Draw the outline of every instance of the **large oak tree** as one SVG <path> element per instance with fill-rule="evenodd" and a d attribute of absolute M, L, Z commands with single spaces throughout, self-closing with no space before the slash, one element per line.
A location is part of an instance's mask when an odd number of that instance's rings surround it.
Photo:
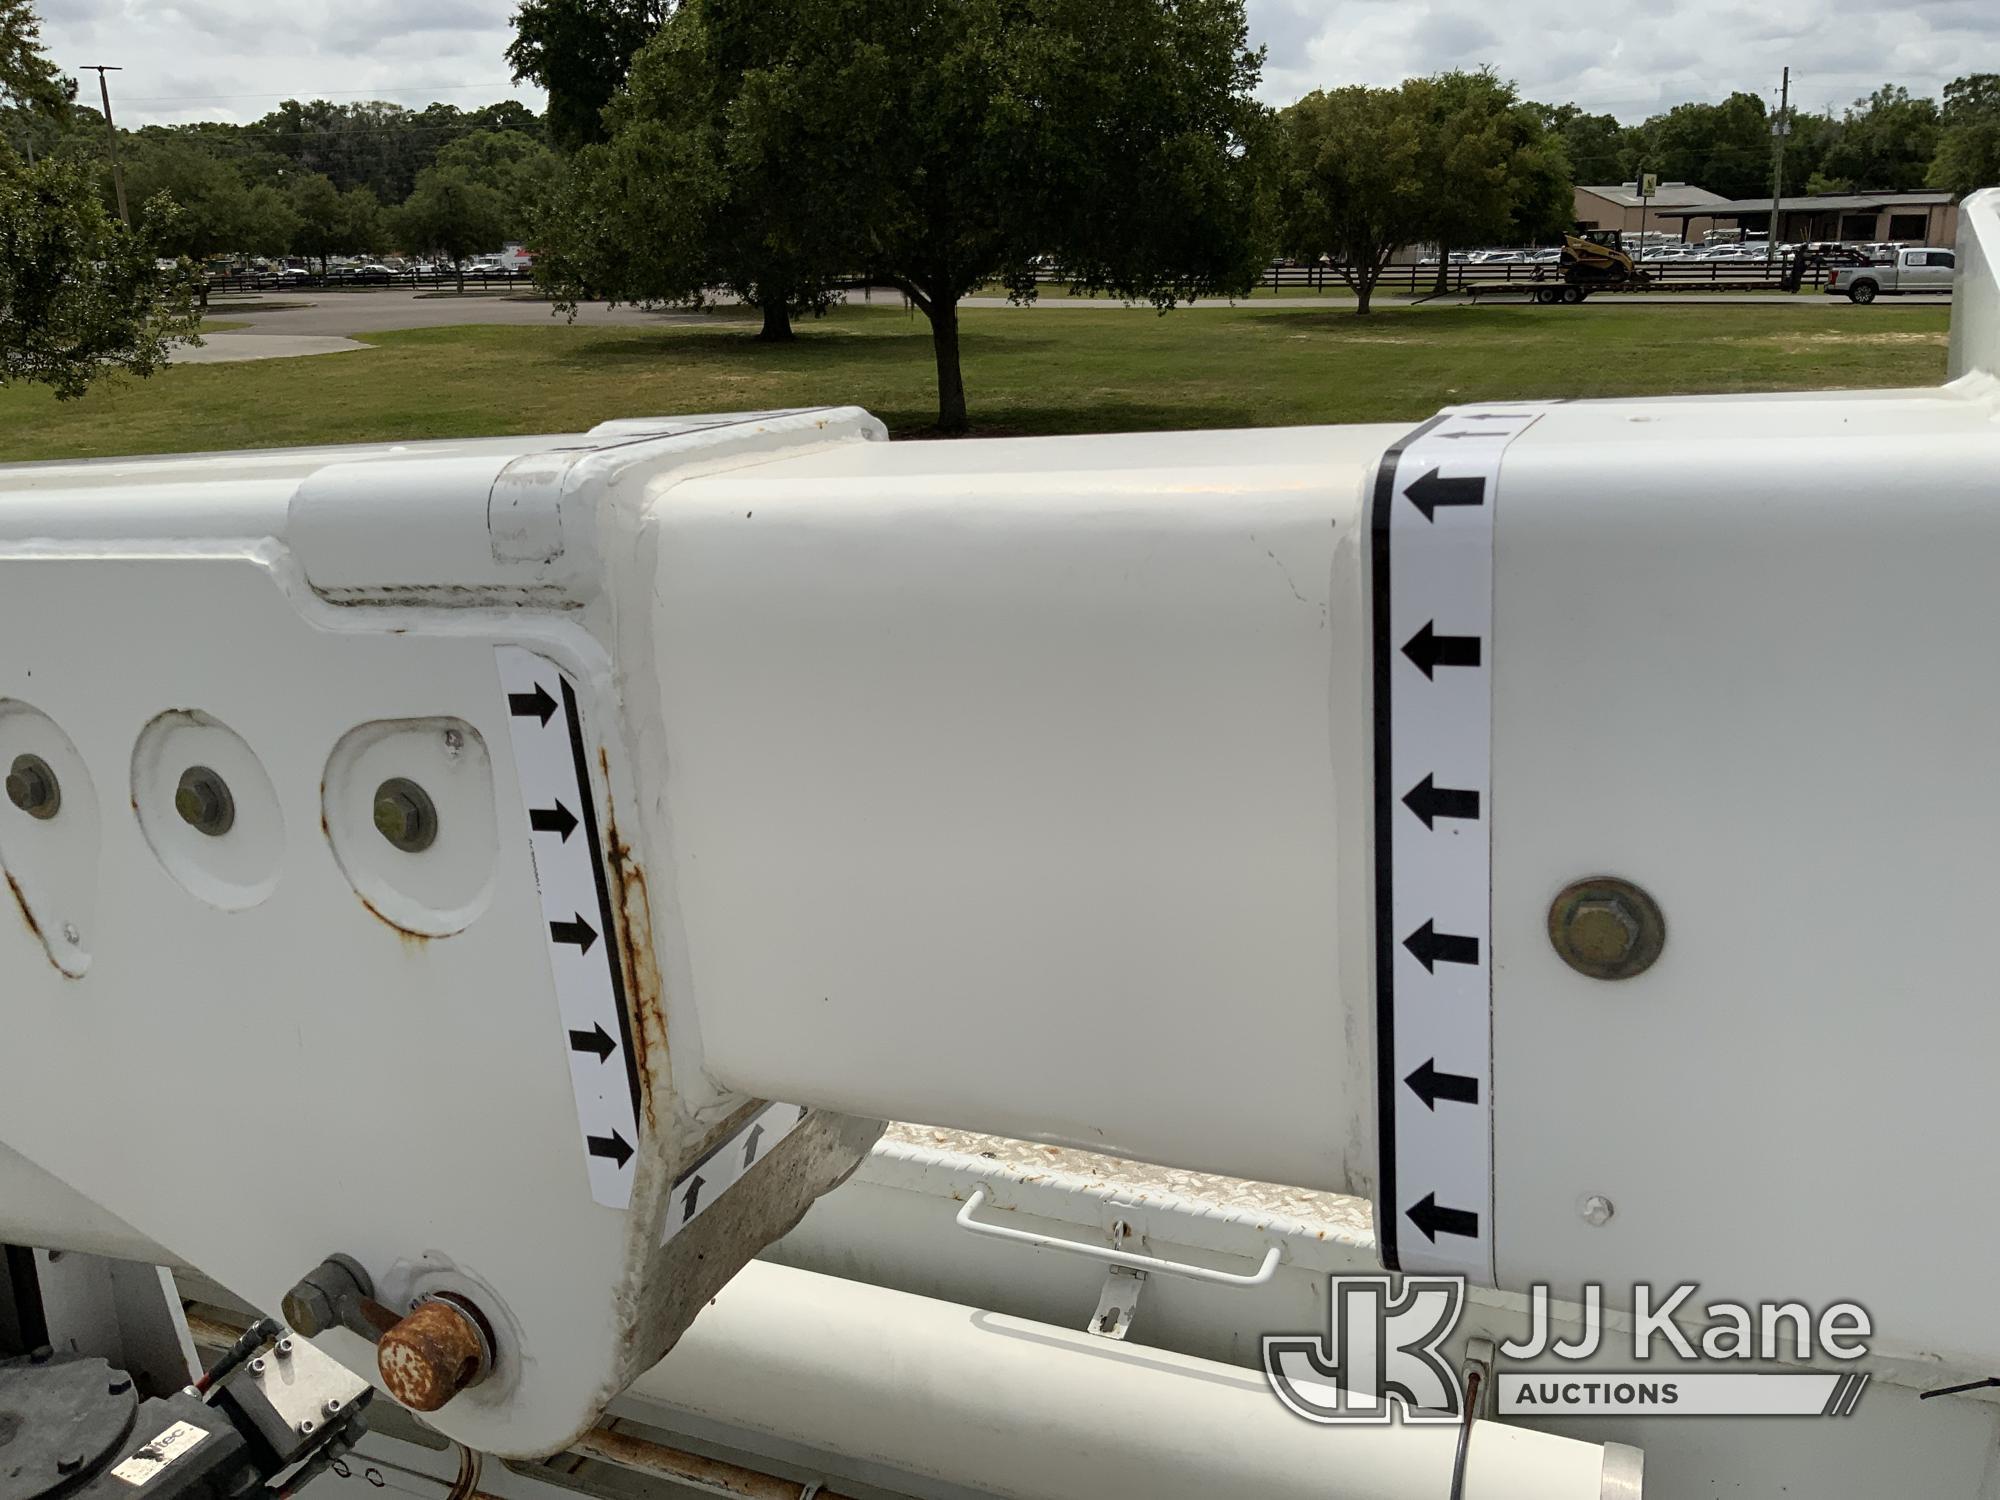
<path fill-rule="evenodd" d="M 1242 0 L 688 0 L 634 64 L 631 90 L 607 112 L 618 127 L 603 154 L 579 161 L 579 184 L 543 238 L 558 283 L 573 293 L 694 301 L 701 286 L 737 285 L 765 308 L 812 306 L 841 274 L 896 286 L 925 317 L 933 333 L 941 430 L 967 427 L 958 305 L 974 289 L 997 282 L 1025 300 L 1052 271 L 1077 289 L 1150 302 L 1163 310 L 1196 296 L 1247 292 L 1268 255 L 1270 113 L 1252 98 L 1263 55 L 1248 45 Z M 649 207 L 635 217 L 620 206 L 621 194 Z"/>

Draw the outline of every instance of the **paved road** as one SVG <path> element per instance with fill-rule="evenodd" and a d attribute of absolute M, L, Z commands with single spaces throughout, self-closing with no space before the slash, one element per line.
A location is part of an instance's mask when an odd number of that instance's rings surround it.
<path fill-rule="evenodd" d="M 178 347 L 173 352 L 171 362 L 180 365 L 222 363 L 328 354 L 367 349 L 371 346 L 345 337 L 324 335 L 298 335 L 283 333 L 253 333 L 246 330 L 206 334 L 199 347 Z"/>
<path fill-rule="evenodd" d="M 509 295 L 422 294 L 393 289 L 384 291 L 286 294 L 269 297 L 212 297 L 208 314 L 219 321 L 243 322 L 242 335 L 342 336 L 390 330 L 475 324 L 560 325 L 564 318 L 546 302 Z M 610 310 L 598 304 L 580 307 L 576 321 L 582 326 L 639 326 L 710 321 L 731 313 L 648 312 L 627 306 Z"/>
<path fill-rule="evenodd" d="M 563 319 L 548 303 L 517 295 L 441 295 L 385 290 L 366 292 L 285 294 L 273 297 L 215 298 L 209 306 L 212 318 L 245 324 L 241 330 L 209 337 L 213 351 L 185 351 L 181 361 L 191 363 L 329 352 L 351 347 L 350 336 L 388 330 L 475 324 L 559 326 Z M 1882 300 L 1870 307 L 1855 307 L 1844 299 L 1810 294 L 1690 294 L 1620 294 L 1595 297 L 1580 310 L 1619 305 L 1777 305 L 1826 309 L 1866 317 L 1881 317 L 1899 307 L 1948 306 L 1949 297 L 1911 297 Z M 712 312 L 650 312 L 627 306 L 612 309 L 596 304 L 579 308 L 576 323 L 591 327 L 713 323 L 718 320 L 743 321 L 744 314 L 728 307 Z M 1290 296 L 1252 299 L 1239 303 L 1205 300 L 1192 305 L 1195 310 L 1223 307 L 1338 310 L 1351 306 L 1350 298 L 1331 296 Z M 1022 311 L 1118 308 L 1117 301 L 1048 295 Z M 1415 303 L 1403 296 L 1379 296 L 1376 307 L 1463 307 L 1461 298 Z M 978 309 L 1013 307 L 1002 297 L 972 297 L 962 305 Z M 875 306 L 900 307 L 903 299 L 894 291 L 878 290 L 870 300 Z M 257 341 L 278 336 L 291 341 L 290 347 L 259 352 Z M 1502 308 L 1518 305 L 1517 299 L 1496 300 L 1488 305 Z"/>

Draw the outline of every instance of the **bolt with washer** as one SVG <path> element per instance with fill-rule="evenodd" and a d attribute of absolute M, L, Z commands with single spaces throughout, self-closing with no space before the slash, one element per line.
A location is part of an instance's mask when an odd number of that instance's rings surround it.
<path fill-rule="evenodd" d="M 52 769 L 38 756 L 23 753 L 14 759 L 5 778 L 5 791 L 10 802 L 19 810 L 41 820 L 53 819 L 60 809 L 61 801 L 60 785 Z"/>
<path fill-rule="evenodd" d="M 1571 883 L 1557 895 L 1548 913 L 1548 934 L 1554 949 L 1568 966 L 1590 977 L 1609 980 L 1630 978 L 1646 971 L 1658 958 L 1665 943 L 1665 919 L 1658 905 L 1646 891 L 1620 877 L 1596 876 Z"/>
<path fill-rule="evenodd" d="M 373 820 L 376 828 L 389 843 L 404 852 L 419 853 L 431 847 L 438 835 L 438 815 L 433 801 L 423 788 L 407 778 L 397 777 L 384 781 L 376 792 L 373 804 Z"/>
<path fill-rule="evenodd" d="M 1579 1213 L 1586 1223 L 1594 1227 L 1601 1227 L 1610 1221 L 1615 1211 L 1614 1206 L 1609 1199 L 1599 1194 L 1590 1194 L 1583 1197 L 1579 1204 Z"/>
<path fill-rule="evenodd" d="M 184 771 L 178 783 L 174 798 L 174 808 L 185 823 L 208 837 L 221 837 L 233 827 L 235 812 L 233 796 L 227 784 L 217 772 L 207 766 L 193 766 Z"/>

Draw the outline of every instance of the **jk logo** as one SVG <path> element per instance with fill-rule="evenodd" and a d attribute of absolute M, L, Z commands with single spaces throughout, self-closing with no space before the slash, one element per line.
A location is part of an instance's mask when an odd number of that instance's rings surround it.
<path fill-rule="evenodd" d="M 1329 1326 L 1326 1336 L 1267 1335 L 1262 1338 L 1263 1367 L 1276 1395 L 1294 1414 L 1316 1423 L 1388 1423 L 1399 1405 L 1403 1422 L 1456 1423 L 1462 1416 L 1462 1391 L 1456 1374 L 1438 1350 L 1459 1321 L 1465 1298 L 1464 1278 L 1404 1276 L 1393 1300 L 1389 1275 L 1329 1277 Z"/>

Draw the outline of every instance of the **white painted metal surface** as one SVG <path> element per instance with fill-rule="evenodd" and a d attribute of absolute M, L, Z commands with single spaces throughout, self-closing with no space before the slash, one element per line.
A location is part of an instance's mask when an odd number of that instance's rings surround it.
<path fill-rule="evenodd" d="M 1145 1495 L 1165 1500 L 1323 1495 L 1372 1500 L 1436 1500 L 1449 1494 L 1459 1434 L 1456 1426 L 1323 1428 L 1297 1420 L 1275 1401 L 1260 1375 L 1223 1365 L 774 1265 L 748 1266 L 697 1321 L 670 1356 L 636 1382 L 628 1398 L 632 1406 L 810 1444 L 835 1457 L 872 1459 L 921 1478 L 948 1478 L 1008 1500 L 1099 1500 L 1106 1495 Z M 1605 1493 L 1603 1447 L 1484 1421 L 1473 1428 L 1463 1491 L 1467 1500 L 1596 1500 Z"/>
<path fill-rule="evenodd" d="M 2000 1315 L 1940 1271 L 2000 1231 L 2000 1208 L 1966 1183 L 1964 1148 L 1983 1132 L 2000 1017 L 1985 1000 L 1998 802 L 1985 764 L 2000 729 L 2000 702 L 1986 686 L 2000 612 L 1990 580 L 2000 568 L 2000 406 L 1949 391 L 1803 399 L 1575 404 L 1550 412 L 1508 452 L 1495 565 L 1494 886 L 1497 1249 L 1501 1283 L 1699 1279 L 1711 1297 L 1862 1301 L 1876 1317 L 1877 1345 L 1975 1363 L 2000 1356 Z M 1566 970 L 1543 935 L 1548 901 L 1567 880 L 1604 871 L 1640 882 L 1663 906 L 1669 938 L 1653 970 L 1614 985 Z M 1578 1216 L 1581 1195 L 1603 1194 L 1617 1211 L 1601 1228 Z"/>
<path fill-rule="evenodd" d="M 35 1171 L 266 1311 L 329 1252 L 357 1256 L 393 1308 L 438 1287 L 463 1290 L 493 1322 L 499 1346 L 492 1378 L 453 1401 L 439 1425 L 494 1452 L 558 1447 L 658 1353 L 736 1264 L 788 1224 L 865 1149 L 870 1127 L 829 1114 L 788 1138 L 733 1203 L 661 1245 L 672 1178 L 754 1101 L 706 1080 L 692 1025 L 665 1034 L 686 989 L 664 832 L 636 790 L 652 709 L 617 684 L 619 574 L 650 485 L 679 466 L 879 435 L 871 418 L 836 412 L 598 439 L 123 462 L 0 469 L 0 609 L 12 647 L 0 660 L 0 765 L 50 749 L 49 724 L 74 747 L 61 815 L 46 823 L 0 804 L 0 862 L 21 894 L 0 931 L 8 1045 L 0 1048 L 0 1139 Z M 621 966 L 642 1087 L 619 1204 L 594 1203 L 525 815 L 495 645 L 531 648 L 573 683 L 589 761 L 574 788 L 607 833 L 602 859 L 619 905 L 595 946 Z M 370 824 L 374 779 L 390 763 L 435 785 L 441 835 L 421 857 L 393 850 Z M 182 770 L 208 764 L 233 788 L 234 824 L 214 837 L 183 822 L 172 803 Z M 489 530 L 496 478 L 525 464 L 540 475 L 534 517 Z M 342 1330 L 322 1340 L 357 1369 L 373 1370 L 373 1348 Z M 387 539 L 382 506 L 394 499 L 405 522 Z"/>
<path fill-rule="evenodd" d="M 391 1300 L 456 1285 L 493 1310 L 504 1350 L 494 1379 L 446 1408 L 442 1429 L 503 1453 L 557 1446 L 646 1364 L 727 1272 L 705 1233 L 741 1252 L 781 1231 L 866 1143 L 858 1117 L 898 1115 L 1317 1188 L 1374 1187 L 1381 1067 L 1371 855 L 1378 846 L 1366 496 L 1397 428 L 883 445 L 865 414 L 640 423 L 581 438 L 0 468 L 0 761 L 61 731 L 91 816 L 59 850 L 8 824 L 0 845 L 24 921 L 0 923 L 8 1047 L 0 1050 L 0 1142 L 89 1204 L 264 1307 L 329 1250 L 359 1254 Z M 1967 1173 L 2000 1026 L 1984 996 L 1999 701 L 1987 690 L 2000 551 L 1995 198 L 1970 200 L 1956 383 L 1941 390 L 1560 405 L 1514 439 L 1493 474 L 1491 688 L 1492 1254 L 1499 1283 L 1700 1279 L 1711 1296 L 1867 1302 L 1883 1353 L 1987 1369 L 2000 1359 L 2000 1318 L 1937 1272 L 1994 1243 L 2000 1212 Z M 496 794 L 472 816 L 491 889 L 403 888 L 448 936 L 384 919 L 330 825 L 361 813 L 327 772 L 357 726 L 466 725 L 503 789 L 521 784 L 495 647 L 531 650 L 573 683 L 621 926 L 631 1051 L 644 1050 L 628 1211 L 593 1197 L 526 808 Z M 1542 936 L 1550 896 L 1586 873 L 1624 874 L 1661 900 L 1670 936 L 1657 968 L 1614 986 L 1563 969 Z M 816 1108 L 734 1203 L 662 1241 L 677 1175 L 774 1098 Z M 244 841 L 209 849 L 173 827 L 165 736 L 195 734 L 243 783 Z M 194 1159 L 279 1205 L 247 1233 L 187 1176 Z M 189 1088 L 221 1063 L 260 1086 L 233 1118 L 190 1117 Z M 1908 1202 L 1849 1205 L 1887 1182 Z"/>
<path fill-rule="evenodd" d="M 870 445 L 723 472 L 676 486 L 658 510 L 654 670 L 668 715 L 662 760 L 704 1057 L 716 1076 L 747 1092 L 1072 1144 L 1246 1176 L 1342 1188 L 1373 1175 L 1368 1016 L 1367 716 L 1362 497 L 1393 428 Z"/>
<path fill-rule="evenodd" d="M 1274 1242 L 1284 1248 L 1277 1274 L 1261 1288 L 1225 1287 L 1149 1276 L 1128 1341 L 1257 1372 L 1259 1333 L 1324 1328 L 1329 1275 L 1366 1275 L 1380 1265 L 1366 1200 L 1232 1181 L 955 1132 L 894 1126 L 853 1180 L 825 1198 L 770 1254 L 789 1265 L 1066 1328 L 1083 1329 L 1095 1304 L 1103 1270 L 1073 1255 L 969 1237 L 954 1227 L 953 1211 L 979 1185 L 990 1195 L 981 1215 L 1057 1239 L 1110 1245 L 1115 1222 L 1128 1224 L 1127 1243 L 1173 1260 L 1242 1267 Z M 1897 1361 L 1874 1355 L 1863 1363 L 1873 1378 L 1855 1414 L 1840 1421 L 1582 1416 L 1529 1419 L 1526 1425 L 1591 1442 L 1616 1441 L 1645 1449 L 1647 1493 L 1671 1497 L 1724 1493 L 1770 1500 L 1805 1494 L 1858 1500 L 1894 1493 L 1994 1498 L 1999 1479 L 1987 1472 L 2000 1432 L 2000 1406 L 1984 1395 L 1921 1400 L 1920 1393 L 1983 1374 L 1930 1360 Z M 1470 1338 L 1519 1339 L 1530 1329 L 1524 1298 L 1474 1288 L 1448 1355 L 1460 1359 Z M 1611 1314 L 1612 1336 L 1581 1370 L 1587 1375 L 1630 1369 L 1628 1320 Z M 1823 1359 L 1808 1366 L 1752 1361 L 1719 1366 L 1750 1371 L 1852 1369 Z M 1557 1306 L 1556 1336 L 1574 1340 L 1581 1332 L 1580 1309 Z"/>

